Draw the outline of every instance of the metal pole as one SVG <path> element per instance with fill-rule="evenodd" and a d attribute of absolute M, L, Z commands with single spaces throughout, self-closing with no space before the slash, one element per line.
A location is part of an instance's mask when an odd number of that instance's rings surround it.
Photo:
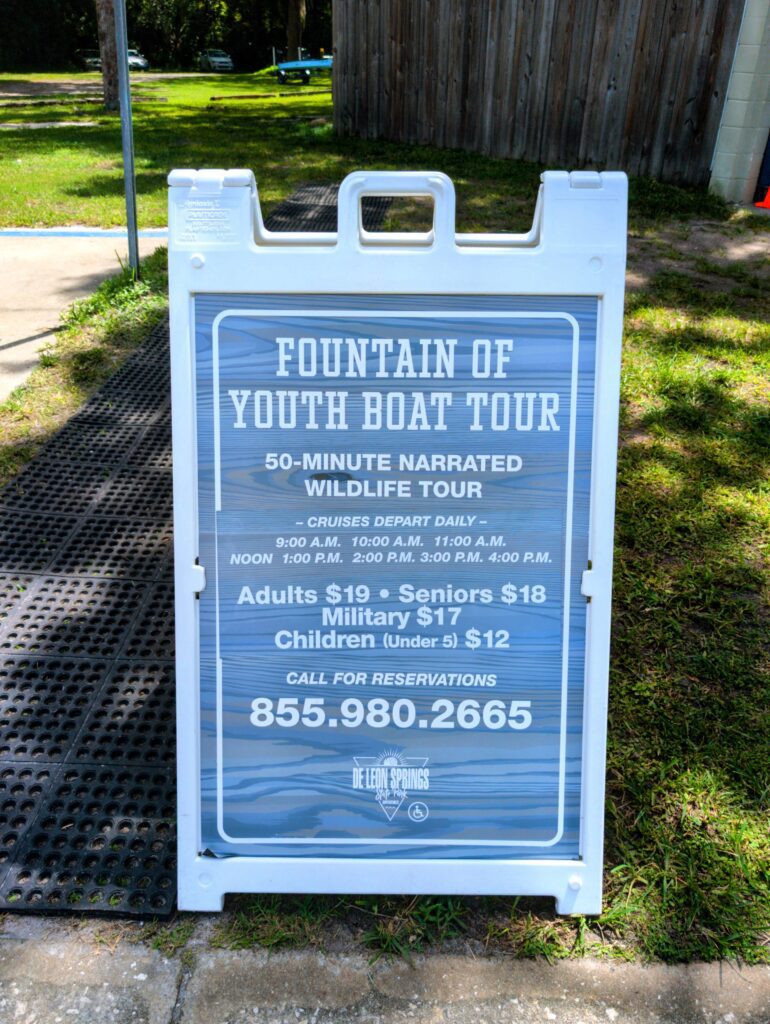
<path fill-rule="evenodd" d="M 127 28 L 125 0 L 114 0 L 121 126 L 127 225 L 129 264 L 138 280 L 139 274 L 139 260 L 136 203 L 136 192 L 130 84 L 129 77 Z"/>

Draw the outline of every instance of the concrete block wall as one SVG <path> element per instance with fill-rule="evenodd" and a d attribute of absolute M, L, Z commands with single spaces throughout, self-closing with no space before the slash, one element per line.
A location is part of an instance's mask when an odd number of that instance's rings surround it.
<path fill-rule="evenodd" d="M 742 203 L 751 203 L 770 128 L 770 0 L 746 0 L 744 13 L 715 148 L 711 171 L 710 186 L 729 200 Z"/>

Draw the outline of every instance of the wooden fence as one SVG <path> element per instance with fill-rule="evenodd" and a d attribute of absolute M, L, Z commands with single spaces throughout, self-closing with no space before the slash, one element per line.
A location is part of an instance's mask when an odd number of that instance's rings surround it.
<path fill-rule="evenodd" d="M 342 133 L 475 150 L 486 154 L 538 161 L 551 167 L 608 167 L 676 182 L 706 184 L 743 8 L 743 0 L 334 0 L 334 96 L 336 129 Z"/>

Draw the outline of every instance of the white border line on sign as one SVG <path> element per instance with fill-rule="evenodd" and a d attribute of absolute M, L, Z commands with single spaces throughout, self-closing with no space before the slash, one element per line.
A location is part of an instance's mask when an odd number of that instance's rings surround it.
<path fill-rule="evenodd" d="M 216 678 L 217 830 L 226 842 L 247 845 L 411 846 L 468 847 L 551 847 L 560 841 L 564 827 L 564 799 L 566 767 L 567 700 L 568 684 L 572 530 L 574 486 L 574 468 L 579 356 L 579 325 L 571 314 L 563 312 L 488 311 L 366 310 L 250 310 L 228 309 L 218 314 L 212 325 L 213 397 L 214 406 L 215 524 L 221 507 L 220 413 L 219 408 L 219 326 L 227 317 L 248 318 L 300 317 L 315 319 L 366 318 L 501 319 L 533 319 L 564 320 L 572 326 L 572 351 L 565 544 L 564 609 L 562 628 L 562 669 L 557 832 L 549 840 L 474 840 L 371 838 L 242 838 L 229 836 L 224 829 L 222 668 L 220 652 L 218 530 L 215 526 Z"/>

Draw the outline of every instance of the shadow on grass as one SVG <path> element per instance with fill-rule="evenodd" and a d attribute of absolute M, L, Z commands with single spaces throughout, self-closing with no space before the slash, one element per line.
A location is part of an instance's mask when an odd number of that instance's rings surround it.
<path fill-rule="evenodd" d="M 692 353 L 701 353 L 711 356 L 740 355 L 760 355 L 770 351 L 770 341 L 764 333 L 755 331 L 747 324 L 739 336 L 720 328 L 719 324 L 702 323 L 691 324 L 656 334 L 652 333 L 648 334 L 648 342 L 651 347 L 670 354 L 683 352 Z"/>
<path fill-rule="evenodd" d="M 770 842 L 768 838 L 768 798 L 770 794 L 770 682 L 768 667 L 765 551 L 768 523 L 766 496 L 770 450 L 770 415 L 764 401 L 743 397 L 740 375 L 719 364 L 693 364 L 690 352 L 714 356 L 723 348 L 713 335 L 688 327 L 647 336 L 646 355 L 663 352 L 651 406 L 625 419 L 632 440 L 621 449 L 619 465 L 610 725 L 607 853 L 609 912 L 620 911 L 647 953 L 672 961 L 733 955 L 762 960 L 761 937 L 770 925 Z M 767 341 L 760 338 L 749 352 L 761 354 Z M 752 368 L 748 351 L 743 371 Z"/>
<path fill-rule="evenodd" d="M 85 178 L 80 178 L 77 182 L 62 190 L 65 194 L 84 198 L 110 196 L 124 197 L 125 193 L 125 185 L 121 169 L 117 169 L 108 174 L 103 173 L 91 175 Z M 136 181 L 137 193 L 142 194 L 167 188 L 167 172 L 139 171 L 135 175 Z"/>

